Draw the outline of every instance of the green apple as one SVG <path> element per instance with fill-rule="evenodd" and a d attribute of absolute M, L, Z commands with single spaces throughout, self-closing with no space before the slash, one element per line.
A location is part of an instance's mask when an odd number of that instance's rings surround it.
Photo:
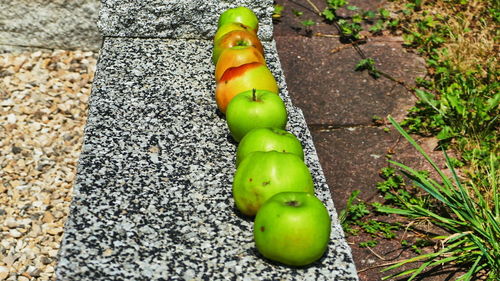
<path fill-rule="evenodd" d="M 240 23 L 251 28 L 253 30 L 257 32 L 258 28 L 258 23 L 259 25 L 258 19 L 254 12 L 250 8 L 240 6 L 235 8 L 229 9 L 223 12 L 220 16 L 218 22 L 218 28 L 219 28 L 229 23 Z"/>
<path fill-rule="evenodd" d="M 254 238 L 257 249 L 263 256 L 271 260 L 279 262 L 286 265 L 295 266 L 306 266 L 320 259 L 324 254 L 327 248 L 329 240 L 331 228 L 331 222 L 329 214 L 322 202 L 316 197 L 310 193 L 298 192 L 284 192 L 275 195 L 265 202 L 256 215 L 254 223 Z"/>
<path fill-rule="evenodd" d="M 298 156 L 303 160 L 304 158 L 304 152 L 301 143 L 294 134 L 278 128 L 257 128 L 248 132 L 241 140 L 238 146 L 236 156 L 236 166 L 249 154 L 256 151 L 271 151 L 286 152 L 294 154 Z"/>
<path fill-rule="evenodd" d="M 250 131 L 256 128 L 267 127 L 284 129 L 287 122 L 287 111 L 284 103 L 278 94 L 269 91 L 252 89 L 238 94 L 229 102 L 226 112 L 226 120 L 233 138 L 238 142 Z"/>
<path fill-rule="evenodd" d="M 254 216 L 262 205 L 275 194 L 283 192 L 305 192 L 314 195 L 314 183 L 310 171 L 304 162 L 295 154 L 272 151 L 266 152 L 258 151 L 250 154 L 242 161 L 236 170 L 233 180 L 232 191 L 236 207 L 244 214 L 248 216 Z"/>

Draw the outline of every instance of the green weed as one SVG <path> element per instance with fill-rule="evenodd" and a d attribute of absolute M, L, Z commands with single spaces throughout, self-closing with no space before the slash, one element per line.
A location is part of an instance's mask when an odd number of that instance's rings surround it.
<path fill-rule="evenodd" d="M 357 190 L 352 192 L 348 200 L 346 208 L 340 212 L 340 216 L 339 217 L 344 231 L 352 235 L 356 235 L 361 231 L 370 234 L 373 238 L 384 239 L 391 239 L 396 237 L 396 231 L 401 229 L 401 223 L 390 223 L 374 219 L 369 219 L 368 217 L 373 214 L 373 208 L 358 198 L 357 197 L 361 191 Z M 360 247 L 370 246 L 371 247 L 377 245 L 370 241 L 360 242 Z M 359 203 L 353 203 L 355 199 Z"/>
<path fill-rule="evenodd" d="M 371 214 L 364 202 L 363 201 L 356 199 L 360 192 L 359 190 L 354 190 L 351 194 L 347 201 L 346 208 L 341 211 L 339 215 L 339 220 L 344 230 L 348 233 L 355 235 L 358 233 L 359 229 L 353 228 L 352 225 L 356 223 L 360 219 L 366 215 Z M 359 201 L 359 203 L 354 203 L 355 200 Z"/>
<path fill-rule="evenodd" d="M 439 139 L 441 148 L 454 150 L 459 155 L 455 162 L 462 167 L 461 170 L 485 196 L 486 200 L 491 201 L 493 196 L 489 180 L 484 172 L 491 159 L 498 166 L 499 143 L 498 139 L 500 107 L 500 96 L 498 58 L 495 42 L 498 38 L 498 31 L 495 27 L 498 23 L 499 1 L 486 1 L 470 0 L 468 1 L 428 1 L 424 2 L 410 1 L 400 18 L 401 27 L 404 31 L 405 43 L 418 51 L 426 59 L 429 72 L 428 78 L 418 79 L 415 94 L 421 99 L 411 110 L 402 124 L 410 132 L 430 136 L 435 136 Z"/>
<path fill-rule="evenodd" d="M 369 240 L 367 241 L 361 242 L 360 241 L 359 246 L 363 248 L 370 247 L 376 247 L 374 246 L 378 245 L 378 241 L 376 240 Z"/>
<path fill-rule="evenodd" d="M 403 164 L 392 161 L 388 161 L 401 169 L 403 173 L 411 179 L 415 185 L 430 195 L 439 205 L 432 207 L 423 207 L 405 200 L 399 207 L 378 206 L 377 211 L 387 213 L 400 215 L 412 219 L 419 219 L 423 218 L 447 231 L 449 235 L 434 236 L 432 240 L 439 240 L 442 246 L 439 250 L 435 252 L 422 254 L 416 257 L 405 260 L 384 269 L 384 271 L 394 269 L 409 263 L 420 262 L 419 266 L 384 278 L 410 276 L 408 280 L 412 280 L 426 269 L 446 263 L 452 263 L 468 266 L 468 272 L 456 280 L 470 280 L 482 274 L 490 280 L 497 280 L 500 276 L 500 197 L 497 191 L 497 175 L 490 174 L 494 195 L 493 202 L 488 202 L 480 191 L 472 184 L 469 190 L 460 180 L 445 151 L 443 150 L 447 165 L 453 177 L 449 178 L 427 154 L 391 116 L 389 120 L 393 125 L 431 165 L 440 178 L 439 181 L 431 179 L 426 175 Z M 490 167 L 494 173 L 496 168 L 491 158 Z"/>
<path fill-rule="evenodd" d="M 361 59 L 358 63 L 355 68 L 356 71 L 360 71 L 367 70 L 370 75 L 375 78 L 379 78 L 381 75 L 380 71 L 377 70 L 375 64 L 375 62 L 373 58 L 369 58 L 365 59 Z"/>

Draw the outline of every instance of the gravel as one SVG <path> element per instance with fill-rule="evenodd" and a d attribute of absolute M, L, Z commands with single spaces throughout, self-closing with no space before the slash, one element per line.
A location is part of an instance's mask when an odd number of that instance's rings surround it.
<path fill-rule="evenodd" d="M 72 188 L 83 138 L 83 131 L 86 120 L 88 101 L 96 64 L 97 53 L 89 52 L 56 50 L 17 54 L 0 54 L 0 234 L 0 280 L 53 280 L 59 246 L 71 199 Z"/>

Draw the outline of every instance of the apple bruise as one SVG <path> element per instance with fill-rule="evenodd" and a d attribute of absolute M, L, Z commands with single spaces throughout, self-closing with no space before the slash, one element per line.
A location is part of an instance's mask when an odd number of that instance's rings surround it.
<path fill-rule="evenodd" d="M 236 67 L 232 67 L 226 70 L 222 76 L 221 79 L 226 84 L 231 80 L 235 78 L 236 77 L 243 75 L 247 70 L 261 66 L 262 64 L 258 62 L 254 62 L 246 64 Z"/>
<path fill-rule="evenodd" d="M 248 31 L 249 30 L 253 31 L 254 30 L 249 27 L 241 23 L 236 23 L 240 25 L 240 27 L 244 28 L 243 29 Z"/>
<path fill-rule="evenodd" d="M 293 200 L 291 201 L 285 202 L 285 205 L 293 207 L 299 207 L 301 205 L 299 201 Z"/>
<path fill-rule="evenodd" d="M 264 232 L 265 230 L 265 226 L 261 226 L 260 229 L 261 232 Z"/>
<path fill-rule="evenodd" d="M 254 216 L 257 212 L 260 206 L 258 204 L 251 201 L 244 197 L 239 197 L 241 204 L 245 207 L 239 210 L 245 215 L 248 216 Z M 260 201 L 259 200 L 259 195 L 255 193 L 253 193 L 256 202 Z"/>
<path fill-rule="evenodd" d="M 254 190 L 252 193 L 255 199 L 255 201 L 254 202 L 247 200 L 243 200 L 247 202 L 246 206 L 247 205 L 248 206 L 247 211 L 249 212 L 244 212 L 246 215 L 253 216 L 255 215 L 260 207 L 258 203 L 254 203 L 260 201 L 260 195 Z"/>

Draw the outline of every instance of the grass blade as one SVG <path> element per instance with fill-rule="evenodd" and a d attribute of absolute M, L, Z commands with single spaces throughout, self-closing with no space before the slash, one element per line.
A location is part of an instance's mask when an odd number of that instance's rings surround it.
<path fill-rule="evenodd" d="M 394 120 L 392 116 L 388 116 L 388 119 L 400 134 L 407 139 L 408 142 L 423 156 L 440 176 L 443 180 L 443 184 L 444 183 L 449 187 L 453 186 L 449 180 L 439 168 L 437 165 L 421 147 L 413 139 L 405 130 Z"/>

